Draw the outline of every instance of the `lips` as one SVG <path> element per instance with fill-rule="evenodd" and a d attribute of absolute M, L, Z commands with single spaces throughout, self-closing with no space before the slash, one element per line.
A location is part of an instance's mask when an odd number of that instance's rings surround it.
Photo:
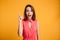
<path fill-rule="evenodd" d="M 30 17 L 32 15 L 27 15 Z"/>

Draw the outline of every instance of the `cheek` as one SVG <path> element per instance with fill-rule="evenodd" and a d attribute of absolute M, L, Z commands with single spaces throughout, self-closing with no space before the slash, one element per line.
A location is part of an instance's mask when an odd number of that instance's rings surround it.
<path fill-rule="evenodd" d="M 26 15 L 28 15 L 28 12 L 26 12 Z"/>
<path fill-rule="evenodd" d="M 31 12 L 31 15 L 33 15 L 33 12 Z"/>

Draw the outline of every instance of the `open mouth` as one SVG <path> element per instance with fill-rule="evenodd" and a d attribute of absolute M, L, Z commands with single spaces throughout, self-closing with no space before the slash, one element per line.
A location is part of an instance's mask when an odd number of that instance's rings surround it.
<path fill-rule="evenodd" d="M 27 15 L 30 17 L 32 15 Z"/>

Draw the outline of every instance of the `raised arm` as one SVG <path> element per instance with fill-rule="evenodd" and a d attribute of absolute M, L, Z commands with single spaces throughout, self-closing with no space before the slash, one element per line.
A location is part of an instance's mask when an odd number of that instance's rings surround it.
<path fill-rule="evenodd" d="M 22 17 L 19 16 L 18 19 L 19 19 L 18 22 L 19 20 L 18 31 L 18 36 L 22 36 L 23 32 L 23 26 L 22 21 Z"/>

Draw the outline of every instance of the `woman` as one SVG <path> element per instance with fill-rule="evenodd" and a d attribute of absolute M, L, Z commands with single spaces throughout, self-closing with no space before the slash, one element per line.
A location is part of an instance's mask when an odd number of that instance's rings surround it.
<path fill-rule="evenodd" d="M 25 8 L 24 13 L 24 19 L 21 18 L 21 16 L 19 16 L 19 32 L 18 30 L 19 36 L 23 36 L 23 40 L 40 40 L 39 34 L 40 36 L 39 31 L 38 22 L 37 22 L 34 9 L 33 6 L 32 6 L 28 4 Z"/>

